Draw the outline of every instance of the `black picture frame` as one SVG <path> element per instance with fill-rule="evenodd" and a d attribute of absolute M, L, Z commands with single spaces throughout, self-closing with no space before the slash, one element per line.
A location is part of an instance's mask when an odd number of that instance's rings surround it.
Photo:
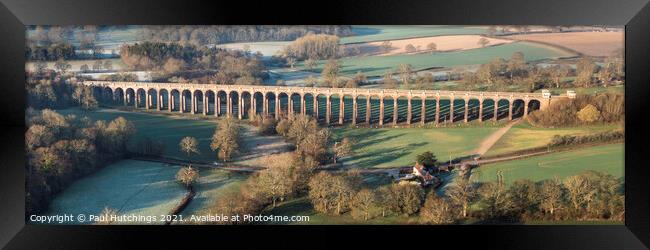
<path fill-rule="evenodd" d="M 346 242 L 355 242 L 367 248 L 371 245 L 413 247 L 465 247 L 469 246 L 526 249 L 538 248 L 595 249 L 647 249 L 650 244 L 650 178 L 646 160 L 650 154 L 647 112 L 650 98 L 650 6 L 647 0 L 562 0 L 528 1 L 506 0 L 497 1 L 481 0 L 431 1 L 346 1 L 262 2 L 238 1 L 204 2 L 191 0 L 175 1 L 76 0 L 46 1 L 0 0 L 0 81 L 3 90 L 0 95 L 0 123 L 2 136 L 0 164 L 0 245 L 8 249 L 57 248 L 112 248 L 133 246 L 133 242 L 162 243 L 168 247 L 194 242 L 207 241 L 218 245 L 208 246 L 215 249 L 225 242 L 242 247 L 254 245 L 282 247 L 295 246 L 302 248 L 328 248 L 348 246 Z M 25 225 L 24 216 L 24 109 L 25 105 L 24 70 L 25 25 L 48 25 L 93 24 L 101 25 L 150 24 L 437 24 L 470 25 L 512 24 L 551 25 L 625 25 L 626 87 L 626 117 L 625 176 L 626 210 L 625 226 L 596 225 L 592 226 L 559 225 L 539 226 L 508 225 L 500 226 L 171 226 L 47 226 Z"/>

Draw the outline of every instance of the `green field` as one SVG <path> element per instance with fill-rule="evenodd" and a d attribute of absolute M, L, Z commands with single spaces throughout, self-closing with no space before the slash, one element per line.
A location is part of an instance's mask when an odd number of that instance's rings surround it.
<path fill-rule="evenodd" d="M 217 199 L 223 194 L 227 192 L 234 192 L 239 190 L 239 187 L 247 177 L 246 175 L 228 171 L 216 169 L 199 169 L 199 173 L 200 177 L 198 181 L 194 186 L 196 191 L 196 195 L 186 208 L 185 208 L 181 214 L 184 218 L 188 218 L 192 215 L 204 215 L 209 212 L 209 207 L 213 206 Z"/>
<path fill-rule="evenodd" d="M 340 73 L 342 75 L 353 75 L 360 71 L 369 76 L 379 76 L 384 74 L 386 70 L 391 69 L 395 72 L 396 68 L 401 64 L 411 64 L 413 71 L 437 67 L 448 67 L 464 65 L 474 65 L 486 63 L 496 58 L 508 58 L 515 52 L 523 52 L 527 61 L 534 61 L 544 59 L 575 56 L 574 54 L 560 49 L 549 46 L 527 42 L 513 42 L 513 43 L 477 49 L 451 52 L 428 53 L 404 55 L 378 56 L 348 57 L 340 59 L 342 67 Z M 319 61 L 313 71 L 320 72 L 326 61 Z M 307 70 L 302 62 L 297 64 L 298 69 Z"/>
<path fill-rule="evenodd" d="M 341 43 L 345 44 L 352 43 L 366 42 L 407 38 L 431 36 L 448 35 L 483 34 L 487 33 L 486 27 L 450 26 L 452 25 L 402 25 L 398 26 L 384 25 L 375 25 L 369 26 L 357 25 L 352 27 L 352 31 L 356 34 L 353 36 L 345 37 L 341 38 Z"/>
<path fill-rule="evenodd" d="M 511 183 L 516 180 L 521 179 L 528 179 L 534 181 L 538 181 L 555 177 L 564 178 L 568 176 L 575 175 L 587 170 L 591 170 L 605 172 L 620 178 L 624 176 L 624 144 L 619 143 L 592 147 L 576 150 L 555 153 L 518 160 L 502 162 L 480 166 L 478 169 L 474 169 L 472 175 L 477 177 L 476 181 L 489 181 L 496 180 L 496 172 L 499 170 L 503 171 L 504 178 L 507 183 Z"/>
<path fill-rule="evenodd" d="M 137 132 L 132 141 L 132 144 L 146 137 L 163 142 L 165 146 L 163 155 L 177 158 L 186 159 L 186 155 L 178 149 L 178 145 L 181 139 L 186 136 L 191 136 L 196 137 L 199 142 L 200 155 L 193 155 L 193 160 L 209 161 L 210 163 L 216 159 L 215 153 L 208 147 L 216 127 L 214 120 L 206 120 L 186 118 L 182 118 L 158 114 L 152 114 L 122 111 L 113 109 L 100 109 L 89 112 L 84 112 L 79 109 L 56 110 L 62 114 L 74 114 L 79 117 L 86 116 L 94 120 L 111 120 L 121 116 L 134 123 L 136 127 Z"/>
<path fill-rule="evenodd" d="M 170 166 L 157 163 L 129 160 L 123 160 L 106 167 L 94 174 L 76 181 L 53 200 L 46 215 L 64 214 L 87 214 L 99 215 L 105 206 L 118 210 L 118 215 L 132 214 L 139 215 L 154 215 L 158 216 L 168 214 L 173 208 L 177 206 L 186 193 L 186 189 L 176 181 L 175 176 L 179 168 L 175 166 Z M 146 224 L 146 222 L 134 222 L 131 224 Z"/>
<path fill-rule="evenodd" d="M 618 128 L 618 125 L 599 125 L 574 127 L 546 128 L 535 127 L 526 122 L 522 122 L 513 126 L 485 155 L 490 156 L 502 154 L 530 148 L 542 147 L 548 144 L 555 135 L 584 135 L 607 131 Z"/>
<path fill-rule="evenodd" d="M 356 141 L 353 150 L 355 155 L 342 159 L 345 165 L 363 168 L 379 168 L 409 166 L 415 163 L 415 156 L 425 151 L 432 151 L 440 161 L 448 161 L 450 156 L 452 158 L 470 155 L 479 145 L 482 140 L 499 127 L 473 127 L 471 128 L 381 128 L 376 129 L 370 128 L 339 128 L 333 129 L 334 139 L 339 140 L 343 137 L 348 137 Z"/>

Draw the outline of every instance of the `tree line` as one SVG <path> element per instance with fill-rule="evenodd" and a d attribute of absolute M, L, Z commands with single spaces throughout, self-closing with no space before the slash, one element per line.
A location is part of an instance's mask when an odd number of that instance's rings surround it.
<path fill-rule="evenodd" d="M 55 111 L 48 109 L 39 110 L 29 109 L 26 112 L 27 130 L 25 134 L 26 167 L 26 215 L 37 214 L 46 210 L 54 196 L 68 186 L 75 180 L 94 172 L 103 167 L 123 157 L 127 152 L 127 145 L 136 131 L 135 125 L 121 116 L 109 122 L 101 120 L 93 122 L 86 117 L 79 118 L 74 115 L 63 116 Z"/>
<path fill-rule="evenodd" d="M 102 28 L 94 25 L 76 26 L 41 26 L 29 27 L 34 31 L 28 32 L 27 41 L 25 48 L 25 53 L 26 59 L 36 61 L 55 61 L 61 59 L 67 60 L 81 58 L 99 58 L 102 48 L 96 44 L 98 37 L 98 31 Z M 76 50 L 88 50 L 93 52 L 90 54 L 85 53 L 81 54 L 77 53 Z M 70 42 L 76 40 L 79 45 L 75 46 Z"/>
<path fill-rule="evenodd" d="M 511 223 L 545 220 L 613 220 L 622 221 L 624 217 L 624 203 L 623 184 L 621 180 L 609 174 L 595 171 L 586 171 L 580 174 L 567 177 L 562 180 L 556 178 L 535 182 L 524 179 L 515 181 L 507 188 L 503 178 L 503 173 L 497 172 L 497 181 L 474 183 L 468 175 L 458 177 L 441 198 L 432 193 L 428 198 L 420 214 L 424 223 L 437 224 L 441 222 L 452 223 L 474 220 L 481 222 L 496 223 L 502 222 Z"/>
<path fill-rule="evenodd" d="M 625 115 L 625 102 L 623 94 L 611 93 L 602 93 L 594 96 L 586 95 L 579 95 L 574 99 L 563 99 L 551 104 L 547 109 L 534 111 L 529 114 L 528 119 L 530 122 L 538 126 L 550 127 L 553 126 L 564 126 L 597 123 L 610 123 L 623 122 Z"/>
<path fill-rule="evenodd" d="M 261 61 L 260 57 L 243 51 L 229 50 L 217 48 L 199 47 L 192 45 L 183 45 L 176 43 L 145 42 L 121 46 L 120 53 L 122 60 L 127 67 L 134 70 L 153 70 L 162 72 L 167 77 L 176 79 L 193 80 L 203 83 L 230 84 L 261 84 L 262 79 L 266 78 L 265 67 Z"/>
<path fill-rule="evenodd" d="M 167 26 L 144 26 L 144 30 L 141 35 L 143 40 L 158 42 L 187 44 L 200 45 L 207 45 L 238 42 L 273 41 L 287 41 L 294 40 L 309 33 L 320 34 L 327 34 L 339 36 L 348 36 L 353 34 L 351 26 L 341 25 L 320 25 L 298 26 L 274 25 L 238 25 L 232 26 L 228 25 L 194 26 Z"/>

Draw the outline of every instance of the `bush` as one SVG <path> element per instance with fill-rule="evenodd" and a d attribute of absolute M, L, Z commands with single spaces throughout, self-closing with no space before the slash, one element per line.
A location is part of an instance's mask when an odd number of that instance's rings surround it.
<path fill-rule="evenodd" d="M 276 128 L 277 122 L 274 118 L 270 117 L 268 118 L 263 118 L 259 124 L 258 129 L 258 133 L 262 134 L 263 135 L 271 135 L 276 134 Z"/>
<path fill-rule="evenodd" d="M 620 130 L 616 130 L 610 131 L 589 135 L 582 136 L 568 135 L 560 136 L 556 134 L 548 144 L 549 147 L 561 146 L 570 145 L 575 145 L 594 142 L 605 142 L 610 141 L 621 140 L 625 138 L 624 131 Z"/>
<path fill-rule="evenodd" d="M 596 107 L 590 104 L 589 104 L 583 108 L 578 112 L 577 111 L 577 116 L 580 121 L 587 123 L 591 123 L 599 120 L 600 118 L 600 113 Z"/>

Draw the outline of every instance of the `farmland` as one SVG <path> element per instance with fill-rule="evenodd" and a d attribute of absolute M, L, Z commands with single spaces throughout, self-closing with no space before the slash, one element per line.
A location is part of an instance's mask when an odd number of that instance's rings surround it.
<path fill-rule="evenodd" d="M 569 33 L 555 33 L 531 34 L 508 36 L 508 38 L 520 40 L 532 41 L 555 45 L 571 49 L 583 54 L 591 56 L 608 56 L 614 51 L 623 48 L 624 42 L 624 32 L 571 32 Z"/>
<path fill-rule="evenodd" d="M 415 53 L 431 53 L 427 47 L 431 43 L 436 43 L 436 52 L 458 51 L 481 48 L 481 46 L 478 42 L 481 38 L 485 38 L 489 42 L 488 46 L 497 46 L 503 44 L 511 43 L 511 40 L 493 38 L 489 38 L 477 35 L 452 35 L 448 36 L 439 36 L 415 38 L 396 40 L 390 40 L 391 48 L 387 51 L 381 51 L 382 42 L 371 42 L 351 45 L 350 47 L 358 47 L 360 50 L 360 54 L 354 56 L 383 55 L 388 55 L 407 54 L 405 47 L 410 44 L 419 50 Z"/>
<path fill-rule="evenodd" d="M 400 39 L 409 38 L 430 36 L 449 35 L 486 34 L 486 27 L 442 26 L 437 25 L 421 26 L 416 25 L 408 26 L 402 25 L 398 26 L 382 25 L 377 25 L 373 26 L 353 26 L 352 29 L 356 36 L 343 37 L 340 42 L 344 44 L 355 43 L 377 41 Z"/>
<path fill-rule="evenodd" d="M 624 144 L 610 144 L 608 145 L 596 146 L 570 151 L 560 152 L 517 160 L 491 164 L 481 166 L 477 169 L 474 169 L 472 175 L 477 176 L 475 180 L 480 181 L 487 181 L 496 180 L 496 171 L 502 171 L 506 182 L 511 183 L 516 180 L 521 179 L 528 179 L 534 181 L 538 181 L 558 177 L 561 179 L 571 175 L 575 175 L 587 170 L 591 170 L 605 172 L 618 177 L 624 177 Z"/>
<path fill-rule="evenodd" d="M 526 61 L 533 61 L 545 59 L 576 56 L 573 53 L 549 46 L 525 42 L 516 42 L 490 47 L 461 51 L 402 55 L 382 56 L 347 57 L 340 60 L 342 66 L 340 74 L 349 76 L 353 75 L 360 71 L 368 76 L 378 76 L 382 75 L 389 69 L 395 70 L 399 64 L 411 64 L 414 71 L 439 67 L 449 67 L 467 65 L 473 65 L 486 63 L 498 57 L 507 58 L 515 52 L 524 52 Z M 319 61 L 317 65 L 313 70 L 320 73 L 326 61 Z M 306 70 L 302 62 L 296 65 L 299 69 Z"/>

